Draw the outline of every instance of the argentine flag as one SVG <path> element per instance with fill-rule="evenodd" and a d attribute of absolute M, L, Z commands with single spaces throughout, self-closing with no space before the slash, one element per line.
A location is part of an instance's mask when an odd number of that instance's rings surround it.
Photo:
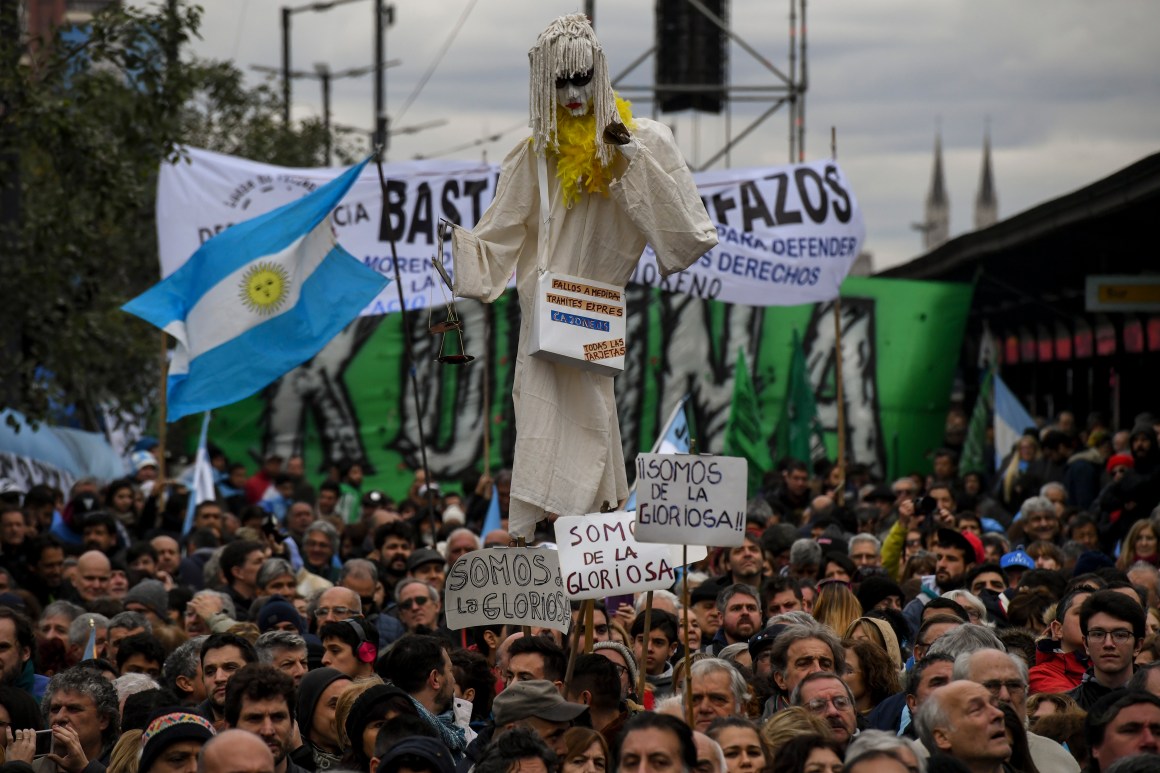
<path fill-rule="evenodd" d="M 691 395 L 685 395 L 671 412 L 660 437 L 654 444 L 651 453 L 672 455 L 677 454 L 688 454 L 690 450 L 689 429 L 686 414 L 684 408 Z M 635 512 L 636 508 L 636 486 L 634 482 L 624 507 L 624 511 Z"/>
<path fill-rule="evenodd" d="M 251 220 L 233 226 L 206 242 L 189 260 L 161 282 L 125 305 L 123 309 L 166 331 L 177 341 L 168 375 L 168 421 L 245 399 L 317 353 L 335 336 L 386 286 L 388 280 L 356 259 L 337 243 L 329 217 L 366 165 L 368 158 L 311 194 Z"/>
<path fill-rule="evenodd" d="M 993 427 L 996 470 L 1000 467 L 1003 458 L 1014 449 L 1026 428 L 1037 428 L 1034 420 L 1003 380 L 995 372 L 993 381 L 994 395 L 994 412 Z"/>

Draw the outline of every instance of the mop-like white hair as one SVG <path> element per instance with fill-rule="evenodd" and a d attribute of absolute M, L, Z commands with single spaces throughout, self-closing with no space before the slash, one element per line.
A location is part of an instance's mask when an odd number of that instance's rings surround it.
<path fill-rule="evenodd" d="M 612 147 L 602 141 L 601 135 L 605 127 L 619 118 L 608 73 L 606 58 L 587 17 L 583 14 L 573 14 L 557 18 L 541 33 L 534 47 L 529 51 L 530 69 L 530 126 L 532 131 L 534 148 L 539 154 L 557 146 L 557 106 L 555 81 L 558 76 L 569 77 L 593 69 L 593 99 L 592 110 L 595 119 L 596 151 L 601 164 L 606 166 L 612 162 Z"/>

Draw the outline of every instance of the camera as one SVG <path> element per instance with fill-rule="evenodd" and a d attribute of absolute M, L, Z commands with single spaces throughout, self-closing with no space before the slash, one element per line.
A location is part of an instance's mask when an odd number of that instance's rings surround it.
<path fill-rule="evenodd" d="M 936 499 L 930 496 L 925 496 L 914 500 L 915 514 L 917 515 L 928 516 L 934 513 L 938 508 L 938 504 Z"/>

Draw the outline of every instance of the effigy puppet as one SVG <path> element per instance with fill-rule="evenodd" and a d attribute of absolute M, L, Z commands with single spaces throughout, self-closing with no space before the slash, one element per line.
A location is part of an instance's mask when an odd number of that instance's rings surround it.
<path fill-rule="evenodd" d="M 567 285 L 600 295 L 603 287 L 619 288 L 620 297 L 647 243 L 652 246 L 663 277 L 684 270 L 717 244 L 717 237 L 681 153 L 667 126 L 632 114 L 630 105 L 612 92 L 605 56 L 586 16 L 578 14 L 557 18 L 539 37 L 530 53 L 530 138 L 519 143 L 504 160 L 494 200 L 473 230 L 454 227 L 451 240 L 456 295 L 491 303 L 503 293 L 514 271 L 521 305 L 521 326 L 513 392 L 516 433 L 509 513 L 509 533 L 531 540 L 537 522 L 551 515 L 579 515 L 618 505 L 628 496 L 628 489 L 611 374 L 587 369 L 582 358 L 576 362 L 533 355 L 528 350 L 538 347 L 539 330 L 533 330 L 544 274 L 567 277 Z M 592 315 L 563 316 L 557 310 L 551 320 L 567 319 L 571 326 L 590 324 Z M 616 310 L 597 303 L 595 307 L 616 315 Z"/>

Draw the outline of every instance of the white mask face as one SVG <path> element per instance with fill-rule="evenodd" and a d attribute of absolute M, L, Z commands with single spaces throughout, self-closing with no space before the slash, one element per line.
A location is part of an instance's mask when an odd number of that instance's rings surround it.
<path fill-rule="evenodd" d="M 556 77 L 556 89 L 557 103 L 575 117 L 586 115 L 591 106 L 593 93 L 592 68 L 585 71 L 568 76 Z"/>

